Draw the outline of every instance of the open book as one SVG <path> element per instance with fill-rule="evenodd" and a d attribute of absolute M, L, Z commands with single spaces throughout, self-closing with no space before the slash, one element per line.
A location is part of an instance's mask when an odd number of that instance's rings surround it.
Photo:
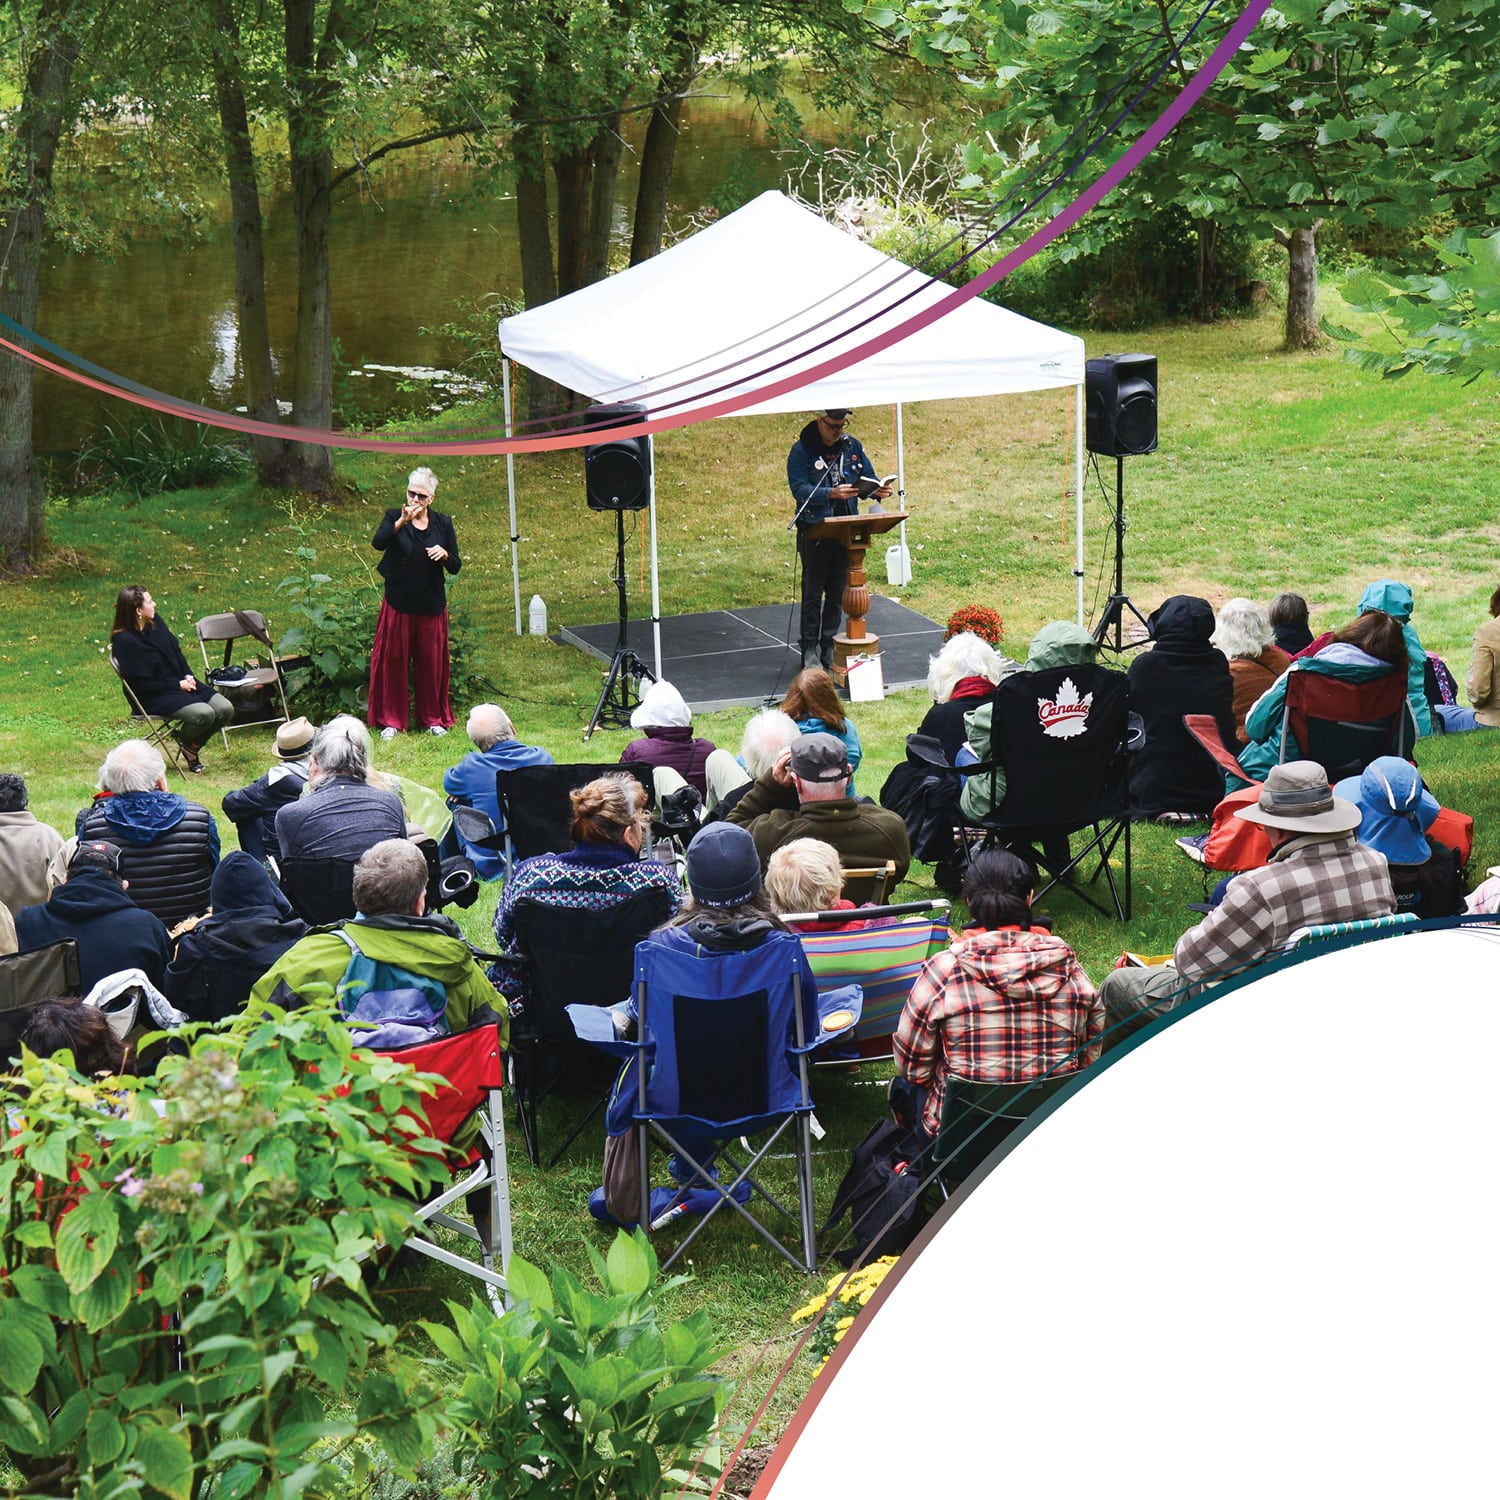
<path fill-rule="evenodd" d="M 860 499 L 868 498 L 876 489 L 891 487 L 896 483 L 897 475 L 893 474 L 882 479 L 878 479 L 871 477 L 861 477 L 856 480 Z"/>

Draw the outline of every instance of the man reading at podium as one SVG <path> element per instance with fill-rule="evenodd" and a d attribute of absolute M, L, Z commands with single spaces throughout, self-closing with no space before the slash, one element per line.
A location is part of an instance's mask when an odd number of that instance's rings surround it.
<path fill-rule="evenodd" d="M 802 570 L 800 642 L 803 668 L 834 667 L 834 639 L 842 617 L 841 600 L 847 578 L 848 552 L 838 540 L 809 538 L 807 531 L 832 516 L 857 514 L 861 478 L 867 482 L 877 477 L 859 441 L 846 432 L 850 410 L 828 408 L 803 428 L 787 459 L 788 482 L 797 507 L 794 518 Z M 885 499 L 892 492 L 887 485 L 868 491 L 872 499 Z"/>

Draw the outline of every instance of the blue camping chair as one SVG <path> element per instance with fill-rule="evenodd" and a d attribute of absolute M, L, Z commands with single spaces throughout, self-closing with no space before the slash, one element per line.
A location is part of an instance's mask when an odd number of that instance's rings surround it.
<path fill-rule="evenodd" d="M 652 1228 L 699 1211 L 702 1216 L 662 1265 L 670 1266 L 716 1213 L 728 1205 L 798 1269 L 811 1274 L 816 1268 L 811 1156 L 809 1053 L 858 1021 L 858 990 L 819 1021 L 816 995 L 803 1002 L 800 943 L 792 933 L 777 932 L 747 952 L 689 953 L 646 940 L 636 949 L 635 980 L 639 1022 L 636 1042 L 616 1041 L 602 1031 L 585 1038 L 629 1060 L 610 1106 L 610 1134 L 635 1133 L 642 1193 L 639 1223 Z M 797 1213 L 786 1207 L 752 1176 L 787 1132 L 793 1138 L 798 1198 Z M 650 1190 L 649 1157 L 653 1135 L 676 1156 L 678 1184 L 668 1203 Z M 751 1210 L 759 1199 L 801 1226 L 801 1258 L 786 1247 Z M 727 1143 L 749 1136 L 765 1137 L 745 1159 Z M 583 1037 L 585 1021 L 587 1007 L 568 1007 Z"/>

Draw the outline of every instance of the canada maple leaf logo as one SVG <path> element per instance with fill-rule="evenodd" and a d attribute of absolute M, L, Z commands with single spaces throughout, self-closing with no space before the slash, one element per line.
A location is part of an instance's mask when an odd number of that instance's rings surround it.
<path fill-rule="evenodd" d="M 1092 703 L 1092 692 L 1080 697 L 1076 686 L 1070 676 L 1063 679 L 1055 700 L 1038 698 L 1038 715 L 1044 734 L 1052 737 L 1067 738 L 1075 737 L 1086 732 L 1088 714 Z"/>

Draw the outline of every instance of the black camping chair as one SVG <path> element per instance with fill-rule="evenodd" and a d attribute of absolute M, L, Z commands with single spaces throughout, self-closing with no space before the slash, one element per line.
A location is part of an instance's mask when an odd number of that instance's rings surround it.
<path fill-rule="evenodd" d="M 571 816 L 570 792 L 608 774 L 630 774 L 643 786 L 649 803 L 654 792 L 649 766 L 589 763 L 570 764 L 530 766 L 496 772 L 497 801 L 504 829 L 505 877 L 509 880 L 516 862 L 542 853 L 567 851 L 573 843 L 569 831 Z"/>
<path fill-rule="evenodd" d="M 1125 674 L 1094 665 L 1069 665 L 1008 676 L 996 690 L 991 732 L 993 759 L 969 769 L 969 776 L 990 776 L 994 812 L 979 821 L 959 823 L 964 848 L 1008 847 L 1028 857 L 1046 879 L 1035 894 L 1038 901 L 1059 884 L 1107 916 L 1128 921 L 1131 909 L 1131 859 L 1129 782 L 1126 745 L 1129 728 L 1128 682 Z M 1113 911 L 1086 889 L 1104 875 Z M 1118 882 L 1109 860 L 1122 847 L 1124 869 Z M 1071 836 L 1087 831 L 1089 837 L 1075 853 L 1070 847 Z M 1005 774 L 1005 794 L 995 807 L 999 771 Z M 1091 876 L 1083 872 L 1089 860 L 1098 859 Z"/>
<path fill-rule="evenodd" d="M 286 859 L 280 865 L 280 883 L 284 893 L 302 919 L 315 927 L 355 917 L 356 911 L 352 890 L 355 860 L 317 857 Z"/>
<path fill-rule="evenodd" d="M 72 938 L 27 951 L 0 956 L 0 1058 L 13 1062 L 20 1056 L 19 1042 L 36 1006 L 45 1000 L 78 995 L 82 989 L 77 944 Z"/>
<path fill-rule="evenodd" d="M 513 1014 L 510 1047 L 518 1116 L 530 1161 L 540 1163 L 539 1101 L 571 1076 L 595 1087 L 594 1099 L 547 1162 L 551 1168 L 605 1103 L 615 1070 L 598 1052 L 579 1042 L 564 1008 L 570 1004 L 609 1006 L 627 999 L 632 991 L 636 944 L 670 915 L 673 901 L 666 887 L 651 887 L 600 911 L 552 905 L 527 896 L 516 902 L 514 952 L 506 957 L 520 966 L 523 981 L 518 1010 Z"/>
<path fill-rule="evenodd" d="M 1078 1071 L 1022 1082 L 985 1083 L 951 1076 L 946 1080 L 938 1134 L 932 1146 L 930 1166 L 943 1185 L 945 1194 L 975 1170 L 996 1148 L 1065 1087 L 1081 1075 Z"/>

